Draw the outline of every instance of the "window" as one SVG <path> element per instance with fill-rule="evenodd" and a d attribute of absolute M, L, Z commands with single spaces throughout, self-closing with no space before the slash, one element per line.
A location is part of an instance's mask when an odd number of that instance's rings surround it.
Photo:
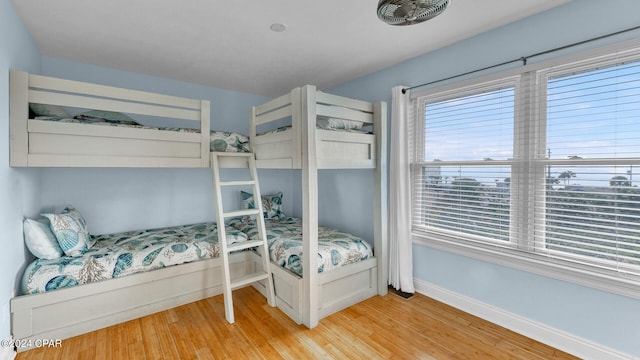
<path fill-rule="evenodd" d="M 515 99 L 515 83 L 511 81 L 485 84 L 458 92 L 425 99 L 421 106 L 424 115 L 423 160 L 417 167 L 420 203 L 418 211 L 413 211 L 421 217 L 417 221 L 428 229 L 446 234 L 462 233 L 487 242 L 509 240 L 510 208 L 509 185 L 511 176 L 510 163 L 513 157 L 513 139 Z"/>
<path fill-rule="evenodd" d="M 417 127 L 415 159 L 412 163 L 413 193 L 413 230 L 416 238 L 429 244 L 492 259 L 500 258 L 546 274 L 557 274 L 559 268 L 565 279 L 579 279 L 591 285 L 603 279 L 609 291 L 612 279 L 624 283 L 624 293 L 640 296 L 637 286 L 629 291 L 628 283 L 640 285 L 640 51 L 633 50 L 548 68 L 528 67 L 518 75 L 457 88 L 449 86 L 447 90 L 429 90 L 415 98 Z M 585 273 L 597 280 L 584 280 Z"/>
<path fill-rule="evenodd" d="M 638 59 L 623 60 L 615 58 L 609 61 L 600 61 L 577 70 L 571 67 L 540 73 L 541 84 L 546 84 L 546 158 L 538 163 L 546 170 L 547 186 L 543 195 L 537 198 L 536 216 L 542 219 L 536 239 L 537 244 L 549 251 L 549 255 L 606 268 L 617 271 L 640 275 L 640 188 L 633 181 L 634 166 L 638 171 L 640 162 L 640 63 Z"/>

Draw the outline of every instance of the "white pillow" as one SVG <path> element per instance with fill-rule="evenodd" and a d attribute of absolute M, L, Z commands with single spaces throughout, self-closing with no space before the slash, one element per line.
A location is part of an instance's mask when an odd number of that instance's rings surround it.
<path fill-rule="evenodd" d="M 25 242 L 27 247 L 33 255 L 41 259 L 55 259 L 62 256 L 63 252 L 59 245 L 55 236 L 50 229 L 49 221 L 46 219 L 35 220 L 29 219 L 25 219 L 23 223 L 23 227 Z"/>
<path fill-rule="evenodd" d="M 323 129 L 343 129 L 347 130 L 356 129 L 361 129 L 365 123 L 358 121 L 341 119 L 333 118 L 326 118 L 322 117 L 317 119 L 317 126 Z"/>

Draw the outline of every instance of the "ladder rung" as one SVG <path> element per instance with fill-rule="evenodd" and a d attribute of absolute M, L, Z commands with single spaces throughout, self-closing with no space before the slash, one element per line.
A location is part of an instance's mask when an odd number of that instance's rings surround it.
<path fill-rule="evenodd" d="M 228 168 L 226 167 L 239 168 L 247 168 L 251 169 L 252 159 L 254 159 L 254 154 L 252 153 L 221 152 L 211 152 L 210 160 L 212 169 L 216 167 L 214 162 L 218 162 L 218 167 Z"/>
<path fill-rule="evenodd" d="M 219 158 L 226 157 L 245 157 L 249 158 L 250 157 L 254 157 L 254 154 L 251 152 L 211 152 L 211 156 L 214 156 Z"/>
<path fill-rule="evenodd" d="M 250 240 L 248 241 L 241 242 L 239 243 L 235 243 L 226 247 L 228 252 L 243 250 L 260 246 L 261 246 L 265 243 L 261 240 Z"/>
<path fill-rule="evenodd" d="M 234 289 L 240 287 L 259 281 L 267 279 L 271 275 L 265 272 L 259 272 L 257 273 L 249 274 L 233 280 L 231 282 L 231 288 Z"/>
<path fill-rule="evenodd" d="M 253 180 L 241 180 L 239 181 L 223 181 L 219 182 L 219 185 L 222 186 L 236 186 L 251 185 L 255 185 L 257 181 Z"/>
<path fill-rule="evenodd" d="M 223 212 L 222 215 L 224 217 L 236 217 L 250 215 L 261 215 L 261 211 L 258 209 L 245 209 L 243 210 L 234 211 L 228 212 Z"/>

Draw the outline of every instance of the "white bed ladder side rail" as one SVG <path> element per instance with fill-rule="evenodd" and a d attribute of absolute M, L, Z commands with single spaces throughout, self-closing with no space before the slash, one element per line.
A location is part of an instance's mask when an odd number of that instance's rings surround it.
<path fill-rule="evenodd" d="M 233 289 L 239 288 L 260 281 L 266 281 L 268 305 L 275 307 L 276 303 L 273 278 L 271 274 L 269 252 L 264 219 L 262 212 L 262 204 L 257 175 L 256 161 L 254 153 L 238 153 L 210 152 L 211 163 L 218 228 L 218 239 L 221 249 L 221 254 L 223 262 L 223 291 L 226 320 L 230 323 L 235 323 L 232 293 Z M 230 245 L 226 244 L 225 218 L 255 214 L 258 231 L 259 239 L 250 240 Z M 244 250 L 257 247 L 261 257 L 262 270 L 236 279 L 231 279 L 230 270 L 229 253 L 236 251 Z M 246 186 L 252 184 L 255 208 L 246 210 L 223 212 L 222 190 L 222 186 Z M 229 159 L 236 165 L 238 160 L 245 160 L 246 167 L 249 169 L 251 180 L 229 181 L 220 181 L 220 159 Z"/>

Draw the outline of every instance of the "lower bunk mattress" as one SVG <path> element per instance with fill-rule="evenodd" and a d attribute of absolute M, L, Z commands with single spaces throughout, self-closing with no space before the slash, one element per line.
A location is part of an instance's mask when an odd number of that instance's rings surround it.
<path fill-rule="evenodd" d="M 75 257 L 64 256 L 56 259 L 37 259 L 26 267 L 22 282 L 23 294 L 35 294 L 67 287 L 89 283 L 189 262 L 218 257 L 220 253 L 217 225 L 212 222 L 202 223 L 94 236 L 96 243 L 81 256 Z M 247 241 L 247 235 L 231 227 L 226 227 L 227 244 Z"/>
<path fill-rule="evenodd" d="M 22 293 L 26 295 L 41 293 L 54 290 L 128 275 L 195 261 L 218 257 L 220 253 L 217 225 L 212 222 L 194 224 L 93 236 L 97 242 L 81 256 L 75 257 L 64 256 L 56 259 L 37 259 L 26 267 L 22 281 Z M 373 257 L 373 249 L 366 241 L 353 235 L 333 229 L 320 226 L 318 248 L 318 272 L 324 272 Z M 271 219 L 265 221 L 271 261 L 297 275 L 302 276 L 302 219 L 287 217 L 282 219 Z M 237 218 L 230 220 L 226 227 L 227 243 L 231 244 L 257 238 L 258 232 L 254 221 Z"/>
<path fill-rule="evenodd" d="M 318 272 L 326 272 L 339 267 L 368 259 L 373 257 L 373 250 L 370 244 L 358 237 L 338 230 L 320 226 L 318 237 Z M 291 217 L 280 219 L 274 218 L 265 220 L 265 225 L 269 247 L 271 261 L 302 277 L 302 263 L 303 249 L 302 236 L 303 232 L 302 225 L 302 219 Z M 258 232 L 255 221 L 244 218 L 234 218 L 229 220 L 228 225 L 243 232 L 250 239 L 258 239 Z"/>

